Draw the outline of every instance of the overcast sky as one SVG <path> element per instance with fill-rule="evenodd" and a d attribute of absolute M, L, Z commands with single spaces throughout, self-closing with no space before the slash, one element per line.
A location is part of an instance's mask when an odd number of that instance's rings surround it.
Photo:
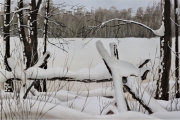
<path fill-rule="evenodd" d="M 118 9 L 131 8 L 134 10 L 135 10 L 139 7 L 145 7 L 149 5 L 152 5 L 155 1 L 156 3 L 160 1 L 161 0 L 53 0 L 53 2 L 58 4 L 66 2 L 68 4 L 73 5 L 80 4 L 78 5 L 83 5 L 89 10 L 90 10 L 92 6 L 95 10 L 96 9 L 100 7 L 108 9 L 112 6 L 114 6 Z M 5 0 L 0 0 L 0 3 L 3 3 L 4 1 Z"/>
<path fill-rule="evenodd" d="M 133 10 L 138 8 L 139 7 L 145 7 L 149 5 L 152 5 L 155 1 L 158 2 L 161 0 L 53 0 L 55 4 L 56 3 L 61 3 L 66 2 L 68 4 L 74 5 L 79 3 L 80 5 L 84 5 L 87 9 L 91 9 L 89 8 L 94 7 L 95 9 L 99 7 L 105 8 L 109 9 L 111 6 L 115 6 L 117 9 L 132 8 Z"/>

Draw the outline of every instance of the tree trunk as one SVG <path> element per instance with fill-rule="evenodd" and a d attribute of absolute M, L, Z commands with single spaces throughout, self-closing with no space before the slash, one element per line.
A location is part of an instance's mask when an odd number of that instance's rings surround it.
<path fill-rule="evenodd" d="M 29 42 L 31 47 L 32 53 L 31 57 L 32 57 L 31 63 L 29 67 L 33 66 L 37 61 L 38 59 L 38 55 L 37 48 L 38 44 L 37 33 L 37 16 L 38 10 L 36 6 L 36 0 L 31 0 L 30 5 L 31 7 L 28 19 L 29 23 L 30 30 L 29 31 Z"/>
<path fill-rule="evenodd" d="M 10 14 L 11 0 L 5 0 L 4 9 L 4 24 L 3 29 L 4 35 L 5 51 L 4 61 L 5 65 L 6 68 L 4 68 L 8 71 L 11 71 L 11 69 L 8 64 L 7 59 L 8 58 L 10 57 Z M 12 80 L 7 80 L 6 83 L 7 84 L 6 88 L 7 86 L 6 91 L 9 92 L 13 92 L 13 84 Z"/>
<path fill-rule="evenodd" d="M 4 25 L 3 29 L 4 35 L 5 49 L 5 58 L 4 56 L 5 62 L 6 70 L 11 71 L 11 69 L 8 64 L 7 59 L 8 58 L 10 57 L 10 12 L 11 0 L 5 0 L 4 11 L 4 15 L 5 13 L 4 18 Z"/>
<path fill-rule="evenodd" d="M 25 31 L 23 25 L 24 25 L 23 22 L 23 11 L 21 10 L 17 13 L 18 21 L 18 29 L 20 40 L 22 43 L 24 52 L 23 50 L 23 58 L 26 65 L 26 69 L 29 68 L 31 61 L 30 63 L 31 59 L 31 55 L 32 53 L 31 51 L 30 44 L 29 44 L 27 39 L 26 36 Z M 20 0 L 18 3 L 18 9 L 22 9 L 23 7 L 23 0 Z"/>
<path fill-rule="evenodd" d="M 179 45 L 178 38 L 178 34 L 179 30 L 177 29 L 179 29 L 177 25 L 175 25 L 175 51 L 176 55 L 175 62 L 175 75 L 176 83 L 175 81 L 176 85 L 175 83 L 176 98 L 179 98 L 180 97 L 179 92 L 179 83 L 178 85 L 179 77 L 179 47 L 178 43 Z M 176 23 L 178 24 L 178 16 L 177 12 L 178 8 L 178 0 L 174 0 L 174 8 L 175 22 Z"/>
<path fill-rule="evenodd" d="M 49 14 L 49 10 L 50 0 L 46 0 L 45 3 L 46 1 L 45 6 L 45 14 L 44 29 L 43 35 L 44 37 L 44 47 L 43 56 L 46 52 L 47 46 L 48 32 L 48 22 L 49 18 L 48 20 Z M 43 80 L 43 92 L 47 92 L 46 84 L 46 80 Z M 47 64 L 44 65 L 46 66 L 43 66 L 44 69 L 47 69 Z"/>
<path fill-rule="evenodd" d="M 44 38 L 44 50 L 43 54 L 47 53 L 46 52 L 47 43 L 48 35 L 48 26 L 49 18 L 48 20 L 49 12 L 49 8 L 50 0 L 46 0 L 45 12 L 45 16 L 44 27 L 44 34 L 43 32 Z"/>
<path fill-rule="evenodd" d="M 165 28 L 165 34 L 162 38 L 163 40 L 161 41 L 161 45 L 163 49 L 162 48 L 161 64 L 160 83 L 160 92 L 159 99 L 164 100 L 168 100 L 169 96 L 168 91 L 169 93 L 169 79 L 170 75 L 171 61 L 171 51 L 170 47 L 172 46 L 172 36 L 171 25 L 170 14 L 171 8 L 171 4 L 170 0 L 164 0 L 164 15 L 163 19 Z"/>
<path fill-rule="evenodd" d="M 31 0 L 30 5 L 31 7 L 29 15 L 30 13 L 30 15 L 28 19 L 29 19 L 29 25 L 30 29 L 29 36 L 29 41 L 31 48 L 32 52 L 31 56 L 32 58 L 30 66 L 33 66 L 38 60 L 38 53 L 37 49 L 38 43 L 37 33 L 38 35 L 37 28 L 37 16 L 41 2 L 42 2 L 42 0 L 38 0 L 38 2 L 35 1 L 37 0 Z M 38 79 L 34 85 L 34 86 L 40 93 L 42 90 L 42 89 L 40 85 L 40 81 Z"/>

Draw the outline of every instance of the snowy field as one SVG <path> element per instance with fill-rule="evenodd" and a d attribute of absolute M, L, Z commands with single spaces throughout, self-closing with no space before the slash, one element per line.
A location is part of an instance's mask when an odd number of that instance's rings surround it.
<path fill-rule="evenodd" d="M 155 57 L 156 50 L 158 47 L 158 52 L 156 56 L 157 58 L 159 55 L 159 38 L 153 38 L 149 39 L 145 38 L 121 38 L 117 39 L 111 38 L 103 39 L 105 38 L 95 38 L 91 40 L 92 39 L 86 38 L 88 39 L 72 38 L 64 38 L 64 40 L 60 40 L 51 38 L 49 41 L 58 46 L 65 49 L 67 52 L 65 52 L 62 50 L 48 43 L 47 50 L 51 52 L 52 56 L 50 61 L 48 65 L 50 67 L 56 67 L 58 66 L 63 67 L 67 60 L 68 60 L 68 66 L 70 66 L 70 70 L 73 71 L 78 71 L 83 68 L 87 68 L 91 67 L 91 68 L 101 63 L 103 61 L 102 60 L 96 49 L 96 48 L 95 44 L 97 40 L 101 40 L 105 45 L 105 48 L 109 51 L 110 51 L 109 47 L 109 43 L 113 42 L 117 43 L 119 52 L 119 58 L 126 61 L 130 62 L 134 64 L 138 64 L 141 60 L 143 60 L 147 58 L 151 58 L 153 60 Z M 11 38 L 12 43 L 11 44 L 11 48 L 12 54 L 17 53 L 19 53 L 21 50 L 19 46 L 19 39 L 17 38 Z M 43 45 L 43 40 L 39 37 L 39 47 L 38 49 L 42 51 L 43 50 L 42 43 Z M 63 45 L 63 46 L 59 45 L 60 41 L 62 43 L 68 43 Z M 89 41 L 91 41 L 87 44 L 85 44 Z M 1 44 L 1 48 L 2 48 L 3 44 Z M 63 42 L 66 41 L 68 42 Z M 2 39 L 1 42 L 2 43 Z"/>
<path fill-rule="evenodd" d="M 51 44 L 48 44 L 47 49 L 51 54 L 51 57 L 48 63 L 48 67 L 57 70 L 61 67 L 61 74 L 65 76 L 70 76 L 79 80 L 88 79 L 93 79 L 97 78 L 100 79 L 111 78 L 111 77 L 106 68 L 101 57 L 97 51 L 95 43 L 100 39 L 109 53 L 110 53 L 109 43 L 115 42 L 118 46 L 119 56 L 120 60 L 127 61 L 135 65 L 140 63 L 145 59 L 151 59 L 151 61 L 146 65 L 152 70 L 148 75 L 147 79 L 142 85 L 148 93 L 144 95 L 136 94 L 140 98 L 149 106 L 153 109 L 153 114 L 149 114 L 137 101 L 132 98 L 129 94 L 125 93 L 126 98 L 131 111 L 125 112 L 118 112 L 115 99 L 113 83 L 112 82 L 98 83 L 89 83 L 75 82 L 59 81 L 59 80 L 48 82 L 48 93 L 36 93 L 35 96 L 28 95 L 27 99 L 23 100 L 24 99 L 17 100 L 15 95 L 11 93 L 6 93 L 1 90 L 0 98 L 2 98 L 0 106 L 1 106 L 0 115 L 2 119 L 72 119 L 140 119 L 180 119 L 179 115 L 180 105 L 179 99 L 172 99 L 168 101 L 157 101 L 149 97 L 147 94 L 151 94 L 155 88 L 155 82 L 156 81 L 152 82 L 152 73 L 156 73 L 155 69 L 158 67 L 159 61 L 159 38 L 153 38 L 149 39 L 145 38 L 129 38 L 109 39 L 100 38 L 90 39 L 85 39 L 85 40 L 74 38 L 65 38 L 64 40 L 50 39 L 50 42 L 60 47 L 59 42 L 68 43 L 63 46 L 67 52 L 63 51 L 56 47 Z M 20 43 L 17 38 L 11 38 L 11 51 L 12 55 L 17 61 L 22 58 Z M 42 56 L 42 46 L 43 42 L 40 37 L 38 50 L 40 51 L 38 55 Z M 172 53 L 172 71 L 174 71 L 174 56 Z M 3 45 L 1 40 L 0 48 L 3 52 Z M 132 86 L 132 89 L 136 90 L 136 85 Z M 171 75 L 171 79 L 173 80 L 173 75 Z M 174 45 L 172 49 L 174 51 Z M 3 68 L 2 62 L 1 67 Z M 86 43 L 89 41 L 88 45 Z M 68 68 L 68 72 L 66 71 Z M 133 82 L 133 78 L 131 78 Z"/>

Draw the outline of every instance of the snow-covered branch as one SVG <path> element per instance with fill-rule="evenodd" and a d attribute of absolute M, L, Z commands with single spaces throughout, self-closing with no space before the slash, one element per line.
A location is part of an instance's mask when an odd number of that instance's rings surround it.
<path fill-rule="evenodd" d="M 118 111 L 127 111 L 127 109 L 125 105 L 126 104 L 124 100 L 123 91 L 123 84 L 125 85 L 126 85 L 131 89 L 128 91 L 131 91 L 139 98 L 149 107 L 148 109 L 151 114 L 151 110 L 149 109 L 152 109 L 152 112 L 162 111 L 165 112 L 167 111 L 159 105 L 156 100 L 149 95 L 144 89 L 142 85 L 140 83 L 141 81 L 140 76 L 140 72 L 139 72 L 137 67 L 136 67 L 130 63 L 123 61 L 117 60 L 111 57 L 110 56 L 107 51 L 104 47 L 101 41 L 97 41 L 96 44 L 97 49 L 99 53 L 105 61 L 111 70 L 112 72 L 113 81 L 114 83 L 115 95 L 117 103 Z M 123 83 L 122 78 L 123 77 L 127 77 L 127 81 L 124 83 Z M 130 77 L 132 76 L 136 76 L 138 77 L 138 81 L 136 77 Z"/>
<path fill-rule="evenodd" d="M 170 18 L 173 23 L 177 26 L 180 27 L 180 25 L 175 22 L 172 18 Z"/>
<path fill-rule="evenodd" d="M 96 30 L 94 32 L 100 31 L 98 30 L 103 27 L 107 24 L 114 21 L 119 21 L 123 22 L 127 24 L 134 24 L 139 25 L 151 31 L 157 36 L 164 36 L 165 29 L 164 24 L 164 22 L 162 22 L 162 24 L 159 29 L 155 30 L 149 27 L 144 24 L 131 20 L 127 20 L 116 18 L 115 19 L 111 19 L 103 22 L 99 24 L 96 26 L 90 26 L 90 29 L 94 28 L 92 29 Z"/>

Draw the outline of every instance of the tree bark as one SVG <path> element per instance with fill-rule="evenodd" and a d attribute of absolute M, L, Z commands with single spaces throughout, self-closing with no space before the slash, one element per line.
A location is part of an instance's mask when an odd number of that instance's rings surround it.
<path fill-rule="evenodd" d="M 36 0 L 31 0 L 30 4 L 31 10 L 30 8 L 29 18 L 28 16 L 30 30 L 29 35 L 29 42 L 31 47 L 32 53 L 31 57 L 32 57 L 31 63 L 29 67 L 33 66 L 37 61 L 38 59 L 38 55 L 37 48 L 38 44 L 37 33 L 37 14 L 39 9 L 36 7 Z"/>
<path fill-rule="evenodd" d="M 29 67 L 31 63 L 30 60 L 31 62 L 31 56 L 32 52 L 31 51 L 30 44 L 29 44 L 27 39 L 26 37 L 25 30 L 23 24 L 24 26 L 23 19 L 23 11 L 21 10 L 17 13 L 18 15 L 17 14 L 18 19 L 18 23 L 19 25 L 18 30 L 21 43 L 22 41 L 23 43 L 23 47 L 24 51 L 23 52 L 23 57 L 25 58 L 23 58 L 26 65 L 26 69 L 29 68 Z M 23 0 L 20 0 L 18 3 L 18 8 L 21 9 L 23 8 Z"/>
<path fill-rule="evenodd" d="M 29 28 L 28 37 L 29 49 L 27 49 L 31 51 L 25 51 L 30 54 L 27 56 L 29 57 L 27 61 L 27 68 L 28 68 L 34 65 L 38 60 L 38 53 L 37 49 L 38 43 L 37 33 L 38 35 L 37 28 L 37 16 L 41 2 L 42 2 L 42 0 L 38 0 L 37 4 L 36 5 L 36 0 L 31 0 L 29 6 L 30 6 L 30 10 L 28 16 L 28 24 Z M 40 93 L 42 90 L 42 89 L 40 85 L 40 81 L 38 79 L 34 85 L 34 86 Z"/>
<path fill-rule="evenodd" d="M 45 14 L 44 28 L 44 34 L 43 32 L 44 38 L 44 49 L 43 54 L 47 53 L 46 52 L 47 43 L 48 35 L 48 26 L 49 18 L 48 20 L 49 12 L 49 8 L 50 0 L 46 0 Z"/>
<path fill-rule="evenodd" d="M 11 0 L 5 0 L 4 11 L 4 24 L 3 29 L 4 35 L 5 49 L 5 58 L 4 56 L 5 62 L 6 70 L 11 71 L 11 69 L 8 64 L 7 59 L 8 58 L 10 57 L 10 14 Z"/>
<path fill-rule="evenodd" d="M 179 98 L 180 97 L 179 90 L 179 83 L 178 85 L 179 77 L 179 46 L 178 37 L 179 33 L 178 35 L 179 30 L 177 29 L 179 29 L 177 25 L 175 25 L 175 51 L 176 55 L 175 62 L 175 77 L 176 81 L 175 88 L 176 94 L 176 98 Z M 178 6 L 178 0 L 174 0 L 174 8 L 175 22 L 176 23 L 178 24 L 178 16 L 177 12 Z"/>
<path fill-rule="evenodd" d="M 162 53 L 161 60 L 162 58 L 161 65 L 161 71 L 160 75 L 162 75 L 160 83 L 160 92 L 159 99 L 164 100 L 168 100 L 169 96 L 168 91 L 169 93 L 169 79 L 170 75 L 171 61 L 171 51 L 170 47 L 172 46 L 172 38 L 171 23 L 170 16 L 171 12 L 170 14 L 171 8 L 171 4 L 170 0 L 164 0 L 164 14 L 163 18 L 165 29 L 165 34 L 162 38 L 164 39 L 161 41 L 161 45 L 163 49 L 162 48 Z"/>
<path fill-rule="evenodd" d="M 3 29 L 4 35 L 5 51 L 4 61 L 5 65 L 6 68 L 4 68 L 8 71 L 11 71 L 11 69 L 8 64 L 7 59 L 8 58 L 10 57 L 10 14 L 11 0 L 5 0 L 4 9 L 4 24 Z M 6 91 L 9 92 L 13 92 L 13 84 L 12 80 L 7 80 L 6 83 L 7 84 L 6 88 L 7 86 Z"/>
<path fill-rule="evenodd" d="M 46 0 L 45 3 L 46 1 L 45 6 L 45 14 L 44 29 L 44 33 L 43 31 L 44 39 L 44 47 L 43 56 L 46 52 L 47 46 L 48 32 L 48 22 L 49 18 L 48 20 L 49 14 L 49 10 L 50 0 Z M 43 92 L 47 92 L 46 84 L 46 80 L 43 80 Z M 44 69 L 47 69 L 47 64 L 45 64 Z"/>

